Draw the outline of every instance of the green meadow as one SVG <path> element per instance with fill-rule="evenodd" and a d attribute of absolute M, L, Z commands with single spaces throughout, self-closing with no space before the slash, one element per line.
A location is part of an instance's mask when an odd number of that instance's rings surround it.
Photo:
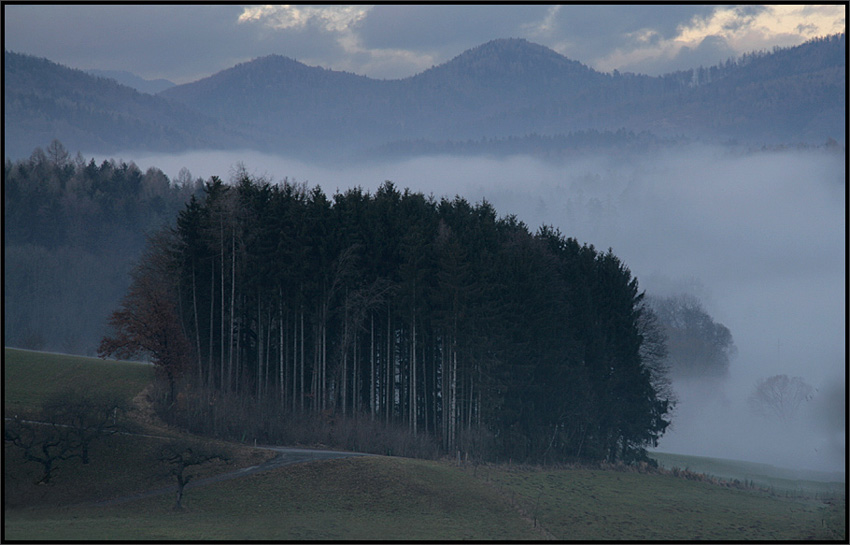
<path fill-rule="evenodd" d="M 623 469 L 513 467 L 504 465 L 459 466 L 450 460 L 435 461 L 375 456 L 336 459 L 297 464 L 186 490 L 183 510 L 174 510 L 172 493 L 114 503 L 93 504 L 99 500 L 118 499 L 166 486 L 171 482 L 152 454 L 163 439 L 151 436 L 115 435 L 95 443 L 90 465 L 72 459 L 62 464 L 52 485 L 32 485 L 38 468 L 24 461 L 17 448 L 4 444 L 4 536 L 6 540 L 424 540 L 700 540 L 846 540 L 845 498 L 843 494 L 784 495 L 757 489 L 736 488 L 659 473 L 644 473 Z M 114 389 L 131 399 L 152 380 L 152 366 L 5 349 L 4 354 L 4 412 L 36 407 L 43 397 L 66 385 Z M 201 473 L 211 475 L 253 465 L 271 457 L 272 453 L 237 444 L 221 445 L 233 453 L 233 464 L 212 463 Z M 178 436 L 177 430 L 163 429 L 149 435 Z"/>

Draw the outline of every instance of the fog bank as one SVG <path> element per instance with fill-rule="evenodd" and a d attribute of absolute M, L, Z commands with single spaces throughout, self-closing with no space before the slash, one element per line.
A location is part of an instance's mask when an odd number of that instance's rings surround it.
<path fill-rule="evenodd" d="M 280 182 L 283 178 L 321 186 L 328 195 L 357 185 L 373 192 L 384 181 L 437 197 L 461 195 L 471 202 L 490 201 L 500 215 L 514 214 L 533 230 L 543 223 L 559 227 L 562 233 L 602 249 L 612 248 L 649 292 L 661 294 L 688 292 L 698 296 L 714 319 L 731 329 L 738 351 L 726 383 L 708 388 L 684 382 L 673 385 L 681 398 L 674 423 L 658 450 L 769 463 L 780 466 L 832 471 L 844 469 L 846 439 L 844 434 L 845 394 L 846 276 L 845 155 L 817 150 L 741 154 L 718 148 L 696 146 L 639 157 L 598 155 L 554 164 L 526 157 L 498 158 L 427 157 L 389 163 L 334 168 L 253 152 L 193 153 L 171 156 L 122 156 L 143 169 L 156 165 L 173 180 L 184 166 L 197 178 L 217 175 L 227 180 L 241 161 L 250 173 Z M 750 414 L 745 400 L 757 380 L 778 374 L 798 376 L 818 390 L 793 421 L 784 425 Z"/>

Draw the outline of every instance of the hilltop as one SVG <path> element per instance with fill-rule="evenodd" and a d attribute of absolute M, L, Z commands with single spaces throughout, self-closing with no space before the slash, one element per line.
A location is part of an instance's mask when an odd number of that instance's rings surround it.
<path fill-rule="evenodd" d="M 498 39 L 467 50 L 447 62 L 405 79 L 381 80 L 305 64 L 277 53 L 245 62 L 195 82 L 173 86 L 153 96 L 43 59 L 5 52 L 5 155 L 18 158 L 57 137 L 72 149 L 102 153 L 131 149 L 156 151 L 250 148 L 263 151 L 336 157 L 345 152 L 360 154 L 400 141 L 456 142 L 485 138 L 523 138 L 531 135 L 558 136 L 585 131 L 647 131 L 662 139 L 677 136 L 718 142 L 737 140 L 755 145 L 804 142 L 819 145 L 831 138 L 843 142 L 845 97 L 845 34 L 839 34 L 771 52 L 755 52 L 716 66 L 699 67 L 655 77 L 637 74 L 601 73 L 543 46 L 520 39 Z"/>

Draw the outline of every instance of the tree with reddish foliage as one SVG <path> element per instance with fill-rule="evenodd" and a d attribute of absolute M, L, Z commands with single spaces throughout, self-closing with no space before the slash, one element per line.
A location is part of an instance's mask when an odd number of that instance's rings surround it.
<path fill-rule="evenodd" d="M 99 356 L 126 359 L 143 355 L 149 356 L 156 367 L 169 381 L 170 402 L 174 400 L 175 381 L 192 361 L 192 346 L 182 328 L 177 307 L 177 287 L 174 281 L 174 240 L 172 231 L 164 230 L 152 236 L 147 250 L 132 273 L 131 285 L 119 308 L 111 316 L 109 322 L 114 334 L 103 338 L 98 350 Z"/>

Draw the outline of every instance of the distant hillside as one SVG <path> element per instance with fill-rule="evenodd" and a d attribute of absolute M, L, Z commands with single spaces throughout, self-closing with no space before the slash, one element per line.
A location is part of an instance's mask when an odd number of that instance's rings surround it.
<path fill-rule="evenodd" d="M 176 151 L 194 148 L 221 148 L 243 144 L 244 140 L 228 131 L 216 120 L 183 106 L 152 95 L 140 93 L 111 79 L 101 78 L 40 58 L 4 51 L 4 156 L 15 158 L 28 156 L 37 146 L 46 147 L 54 138 L 67 143 L 70 150 L 107 153 L 131 149 L 141 149 L 153 151 Z"/>
<path fill-rule="evenodd" d="M 383 89 L 383 82 L 352 74 L 308 66 L 289 58 L 275 54 L 237 65 L 196 82 L 177 86 L 162 92 L 159 96 L 238 125 L 255 136 L 258 146 L 268 151 L 287 149 L 308 150 L 320 145 L 345 142 L 354 135 L 363 136 L 362 132 L 373 133 L 379 127 L 385 127 L 386 116 L 375 99 Z"/>
<path fill-rule="evenodd" d="M 176 84 L 166 79 L 161 79 L 147 80 L 130 72 L 117 70 L 99 70 L 91 69 L 85 71 L 94 76 L 113 79 L 123 85 L 133 88 L 142 93 L 155 94 L 165 90 L 176 85 Z"/>
<path fill-rule="evenodd" d="M 70 148 L 104 151 L 129 148 L 163 150 L 212 147 L 247 147 L 269 152 L 320 153 L 332 157 L 391 147 L 397 142 L 426 141 L 437 147 L 470 140 L 523 138 L 533 134 L 552 137 L 596 131 L 649 132 L 662 139 L 683 137 L 711 141 L 738 141 L 752 145 L 794 143 L 821 144 L 832 138 L 843 143 L 845 126 L 845 34 L 840 34 L 789 48 L 753 54 L 712 67 L 700 67 L 656 77 L 625 73 L 603 74 L 543 46 L 520 39 L 498 39 L 469 50 L 443 64 L 402 80 L 382 80 L 311 66 L 277 54 L 245 62 L 198 81 L 165 89 L 155 100 L 110 81 L 92 77 L 43 60 L 6 53 L 6 128 L 14 143 L 5 150 L 24 153 L 57 137 Z"/>

